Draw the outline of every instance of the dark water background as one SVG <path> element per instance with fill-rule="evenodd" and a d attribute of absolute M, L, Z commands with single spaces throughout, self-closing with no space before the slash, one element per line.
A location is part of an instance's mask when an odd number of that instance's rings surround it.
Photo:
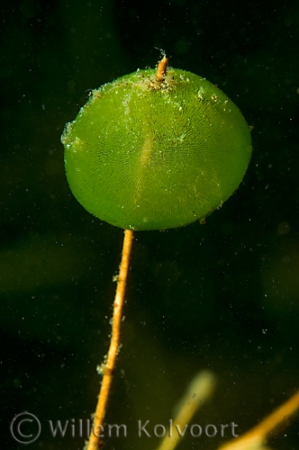
<path fill-rule="evenodd" d="M 100 379 L 95 370 L 108 348 L 109 322 L 115 286 L 112 280 L 119 263 L 123 232 L 92 217 L 74 199 L 66 182 L 60 136 L 66 122 L 72 120 L 87 99 L 89 90 L 139 68 L 154 67 L 161 53 L 155 47 L 166 50 L 172 66 L 191 71 L 218 85 L 240 108 L 249 124 L 254 126 L 252 160 L 242 185 L 220 210 L 213 213 L 204 226 L 196 223 L 185 228 L 163 232 L 138 232 L 135 238 L 123 328 L 123 343 L 106 422 L 128 425 L 128 438 L 108 440 L 106 449 L 156 449 L 157 438 L 136 438 L 136 420 L 167 424 L 175 404 L 196 372 L 202 369 L 212 370 L 218 378 L 217 390 L 212 400 L 198 412 L 193 422 L 204 424 L 238 423 L 238 432 L 246 431 L 299 389 L 299 226 L 298 199 L 299 3 L 294 2 L 183 1 L 140 2 L 134 1 L 58 1 L 24 0 L 12 4 L 5 0 L 1 5 L 1 57 L 0 276 L 1 398 L 2 415 L 1 448 L 20 449 L 25 447 L 14 441 L 8 430 L 13 416 L 26 410 L 38 417 L 43 426 L 40 438 L 27 449 L 80 449 L 83 441 L 67 432 L 64 438 L 50 436 L 47 420 L 86 420 L 94 410 Z M 298 448 L 299 419 L 271 440 L 270 447 L 287 450 Z M 223 440 L 219 437 L 195 439 L 189 436 L 179 445 L 181 449 L 217 448 Z"/>

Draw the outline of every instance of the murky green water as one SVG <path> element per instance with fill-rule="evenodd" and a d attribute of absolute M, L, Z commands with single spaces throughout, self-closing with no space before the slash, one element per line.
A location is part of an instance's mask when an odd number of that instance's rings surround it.
<path fill-rule="evenodd" d="M 157 5 L 132 2 L 43 2 L 24 0 L 13 7 L 4 5 L 1 46 L 2 130 L 0 192 L 1 215 L 0 252 L 1 333 L 3 446 L 14 450 L 24 447 L 10 436 L 9 426 L 15 415 L 28 411 L 41 421 L 41 435 L 28 449 L 82 449 L 86 430 L 86 423 L 94 409 L 100 381 L 95 369 L 108 349 L 111 311 L 115 287 L 112 281 L 119 264 L 123 232 L 94 218 L 83 209 L 71 194 L 65 177 L 60 136 L 66 122 L 74 118 L 80 106 L 86 102 L 90 90 L 136 69 L 155 65 L 160 55 L 158 47 L 166 51 L 173 66 L 204 76 L 219 86 L 238 106 L 249 124 L 254 126 L 252 160 L 242 185 L 220 210 L 213 213 L 204 225 L 194 224 L 184 228 L 161 232 L 138 232 L 135 237 L 123 327 L 123 346 L 120 353 L 106 424 L 124 424 L 127 428 L 127 437 L 106 437 L 107 449 L 156 449 L 159 442 L 152 430 L 156 424 L 168 425 L 174 407 L 194 375 L 201 370 L 211 370 L 217 378 L 217 388 L 213 396 L 191 421 L 204 426 L 236 423 L 241 435 L 298 390 L 299 285 L 298 144 L 298 72 L 299 7 L 296 2 L 276 3 L 270 5 L 172 1 Z M 180 445 L 181 449 L 215 449 L 232 437 L 229 431 L 224 435 L 194 437 L 187 433 Z M 295 417 L 291 425 L 268 442 L 270 448 L 291 449 L 298 447 L 298 421 Z M 137 434 L 139 421 L 149 421 L 150 437 Z M 37 423 L 27 422 L 22 425 L 23 435 L 35 435 Z M 64 437 L 52 429 L 59 419 L 66 428 Z"/>

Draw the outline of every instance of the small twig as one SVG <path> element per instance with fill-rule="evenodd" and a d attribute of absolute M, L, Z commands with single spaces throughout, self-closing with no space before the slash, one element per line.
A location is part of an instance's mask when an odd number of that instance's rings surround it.
<path fill-rule="evenodd" d="M 85 450 L 98 450 L 100 443 L 100 438 L 103 433 L 103 424 L 114 371 L 119 348 L 121 323 L 122 319 L 122 312 L 124 303 L 124 299 L 131 251 L 133 239 L 133 231 L 129 230 L 125 230 L 122 255 L 115 298 L 114 300 L 113 313 L 112 332 L 107 359 L 105 363 L 102 382 L 94 419 L 93 425 L 87 445 Z"/>
<path fill-rule="evenodd" d="M 210 371 L 202 371 L 195 376 L 195 377 L 188 386 L 187 391 L 177 407 L 178 411 L 175 419 L 173 420 L 171 428 L 162 441 L 157 450 L 173 450 L 179 443 L 182 436 L 179 435 L 179 430 L 183 430 L 188 427 L 190 421 L 197 410 L 205 401 L 209 399 L 214 391 L 215 385 L 216 384 L 215 377 Z"/>
<path fill-rule="evenodd" d="M 219 448 L 219 450 L 251 450 L 264 448 L 264 445 L 270 432 L 273 432 L 275 428 L 284 423 L 293 414 L 294 414 L 299 407 L 299 391 L 275 410 L 261 422 L 253 428 L 236 439 L 230 441 Z"/>
<path fill-rule="evenodd" d="M 165 56 L 163 56 L 163 57 L 159 63 L 158 64 L 157 72 L 156 77 L 157 81 L 162 82 L 164 79 L 167 69 L 168 62 L 168 58 Z"/>

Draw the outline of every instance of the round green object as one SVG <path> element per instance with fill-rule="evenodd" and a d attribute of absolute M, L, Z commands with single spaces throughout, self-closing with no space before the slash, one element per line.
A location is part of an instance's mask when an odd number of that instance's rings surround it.
<path fill-rule="evenodd" d="M 163 80 L 158 81 L 155 70 L 141 70 L 120 78 L 93 91 L 91 96 L 74 121 L 66 125 L 62 138 L 65 149 L 65 163 L 67 178 L 71 189 L 76 198 L 90 213 L 111 224 L 125 229 L 142 230 L 167 229 L 183 226 L 205 217 L 221 205 L 237 189 L 246 171 L 251 155 L 251 141 L 249 128 L 239 109 L 224 93 L 202 77 L 179 69 L 168 68 Z"/>

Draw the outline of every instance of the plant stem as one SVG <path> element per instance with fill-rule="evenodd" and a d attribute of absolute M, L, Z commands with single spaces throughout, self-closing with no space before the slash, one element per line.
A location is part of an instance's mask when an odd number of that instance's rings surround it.
<path fill-rule="evenodd" d="M 238 439 L 232 440 L 220 447 L 219 450 L 251 450 L 264 448 L 264 444 L 269 434 L 275 430 L 280 425 L 284 424 L 289 419 L 292 414 L 294 414 L 299 407 L 299 392 L 297 392 L 289 399 L 275 410 L 261 422 L 250 430 L 239 437 Z"/>
<path fill-rule="evenodd" d="M 216 380 L 214 374 L 208 371 L 200 371 L 194 378 L 189 385 L 187 391 L 177 407 L 178 411 L 176 417 L 171 423 L 170 428 L 159 446 L 156 450 L 174 450 L 175 448 L 180 442 L 190 424 L 191 419 L 198 409 L 201 406 L 210 398 L 214 391 L 216 383 Z"/>
<path fill-rule="evenodd" d="M 163 57 L 160 62 L 159 60 L 157 71 L 156 78 L 159 82 L 163 81 L 166 73 L 168 62 L 168 60 L 166 56 L 163 56 Z"/>
<path fill-rule="evenodd" d="M 101 442 L 100 440 L 103 433 L 103 423 L 106 411 L 107 404 L 118 352 L 120 339 L 120 332 L 125 293 L 128 273 L 130 257 L 133 239 L 133 231 L 129 230 L 125 230 L 123 245 L 122 256 L 117 283 L 117 287 L 114 302 L 112 324 L 112 331 L 107 358 L 104 365 L 103 376 L 100 392 L 94 418 L 93 426 L 90 435 L 89 440 L 86 446 L 86 450 L 97 450 L 100 446 Z"/>

